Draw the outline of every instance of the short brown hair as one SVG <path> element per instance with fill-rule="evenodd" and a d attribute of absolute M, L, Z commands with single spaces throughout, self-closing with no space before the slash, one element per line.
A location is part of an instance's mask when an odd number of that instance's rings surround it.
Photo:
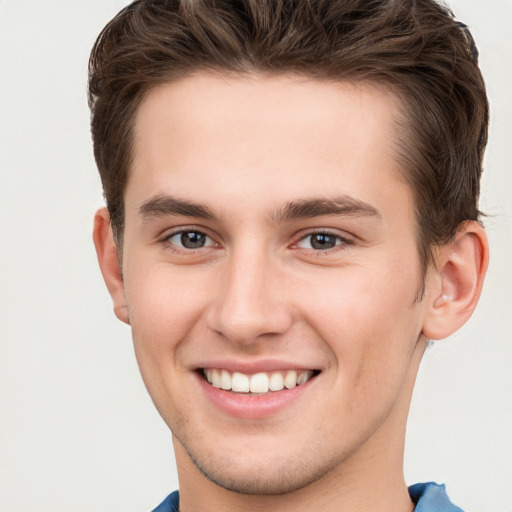
<path fill-rule="evenodd" d="M 124 193 L 131 163 L 134 115 L 143 97 L 154 86 L 181 78 L 198 71 L 240 73 L 300 74 L 322 80 L 359 81 L 383 85 L 399 97 L 403 112 L 397 147 L 404 178 L 411 186 L 415 200 L 419 253 L 425 271 L 434 245 L 451 241 L 463 221 L 479 219 L 478 202 L 483 155 L 487 139 L 488 106 L 484 82 L 477 64 L 478 54 L 468 28 L 454 19 L 452 11 L 433 0 L 137 0 L 121 11 L 102 31 L 93 48 L 89 65 L 89 100 L 94 151 L 115 236 L 120 242 L 124 225 Z"/>

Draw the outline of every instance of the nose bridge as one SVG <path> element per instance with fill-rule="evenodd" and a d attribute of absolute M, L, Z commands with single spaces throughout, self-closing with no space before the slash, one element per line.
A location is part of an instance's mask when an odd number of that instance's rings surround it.
<path fill-rule="evenodd" d="M 276 263 L 263 247 L 254 247 L 255 243 L 246 246 L 234 248 L 224 265 L 223 271 L 218 275 L 219 280 L 218 291 L 213 297 L 209 318 L 210 327 L 234 343 L 243 344 L 250 344 L 262 335 L 280 334 L 286 331 L 291 323 L 291 316 L 281 290 L 278 289 L 279 281 L 276 277 Z"/>

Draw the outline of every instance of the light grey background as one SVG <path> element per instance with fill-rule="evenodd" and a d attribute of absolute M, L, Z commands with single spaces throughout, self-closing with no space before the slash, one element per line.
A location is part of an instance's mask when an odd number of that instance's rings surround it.
<path fill-rule="evenodd" d="M 146 394 L 134 359 L 129 329 L 116 320 L 96 263 L 90 235 L 93 212 L 103 203 L 93 158 L 88 127 L 89 115 L 86 103 L 86 68 L 88 53 L 99 30 L 126 3 L 122 0 L 0 0 L 0 512 L 38 512 L 148 511 L 177 486 L 170 436 Z M 491 137 L 485 165 L 482 206 L 491 216 L 486 221 L 492 250 L 490 269 L 480 306 L 471 321 L 453 338 L 435 344 L 425 356 L 412 406 L 405 463 L 407 482 L 434 480 L 447 483 L 451 499 L 470 512 L 512 512 L 512 220 L 512 188 L 510 166 L 512 159 L 512 0 L 454 0 L 450 2 L 459 18 L 469 25 L 479 46 L 492 106 Z"/>

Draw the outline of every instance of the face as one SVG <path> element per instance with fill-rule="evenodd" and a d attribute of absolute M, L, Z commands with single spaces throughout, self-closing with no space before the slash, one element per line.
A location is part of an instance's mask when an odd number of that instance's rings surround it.
<path fill-rule="evenodd" d="M 179 466 L 194 463 L 215 483 L 238 492 L 273 494 L 294 490 L 338 471 L 375 459 L 403 428 L 414 377 L 424 344 L 421 337 L 424 303 L 415 299 L 422 282 L 411 191 L 400 177 L 394 149 L 396 103 L 388 95 L 371 87 L 329 83 L 288 76 L 272 77 L 229 78 L 203 74 L 152 90 L 143 102 L 136 117 L 134 159 L 125 196 L 126 219 L 122 260 L 126 306 L 140 368 L 151 397 L 174 435 Z"/>

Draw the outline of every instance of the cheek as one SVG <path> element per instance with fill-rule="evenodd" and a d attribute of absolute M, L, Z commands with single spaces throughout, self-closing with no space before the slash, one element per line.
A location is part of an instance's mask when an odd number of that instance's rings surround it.
<path fill-rule="evenodd" d="M 406 372 L 410 356 L 420 331 L 419 308 L 413 303 L 420 283 L 420 273 L 414 269 L 399 272 L 394 266 L 388 265 L 384 271 L 382 267 L 350 269 L 327 281 L 320 287 L 313 284 L 308 289 L 307 302 L 304 306 L 309 324 L 313 326 L 330 349 L 334 363 L 337 367 L 337 377 L 354 392 L 358 389 L 362 395 L 368 391 L 368 387 L 376 389 L 387 381 L 391 383 L 398 380 Z"/>
<path fill-rule="evenodd" d="M 138 270 L 132 274 L 127 267 L 125 274 L 125 289 L 135 353 L 142 378 L 155 405 L 166 422 L 171 423 L 170 413 L 174 422 L 182 420 L 178 413 L 180 397 L 171 392 L 172 385 L 181 379 L 186 372 L 181 360 L 182 349 L 197 327 L 202 309 L 202 297 L 204 297 L 204 283 L 199 279 L 189 279 L 178 273 L 170 272 L 168 266 L 153 266 L 150 272 L 145 271 L 143 265 L 132 267 Z"/>
<path fill-rule="evenodd" d="M 125 286 L 127 303 L 136 351 L 158 359 L 162 365 L 169 357 L 163 358 L 158 356 L 163 352 L 170 355 L 178 349 L 181 343 L 196 324 L 202 313 L 205 294 L 205 282 L 200 275 L 188 276 L 186 272 L 172 272 L 167 265 L 154 265 L 150 272 L 145 272 L 142 266 L 134 266 L 138 271 L 132 274 L 128 270 L 125 275 Z"/>

